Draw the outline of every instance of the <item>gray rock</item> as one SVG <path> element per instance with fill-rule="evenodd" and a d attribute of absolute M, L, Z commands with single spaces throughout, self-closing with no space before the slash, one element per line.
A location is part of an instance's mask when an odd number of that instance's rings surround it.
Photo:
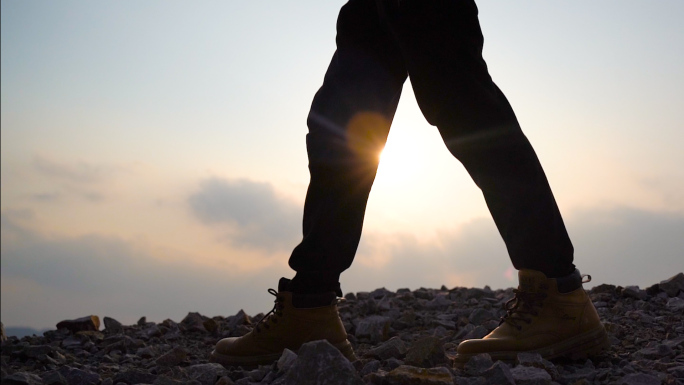
<path fill-rule="evenodd" d="M 557 380 L 560 376 L 558 371 L 554 364 L 549 361 L 542 358 L 540 354 L 536 353 L 518 353 L 517 357 L 517 361 L 518 365 L 533 367 L 543 369 L 550 375 L 552 380 Z"/>
<path fill-rule="evenodd" d="M 6 376 L 2 379 L 2 384 L 13 385 L 42 385 L 43 383 L 42 379 L 38 376 L 34 374 L 25 372 L 18 372 L 13 374 Z"/>
<path fill-rule="evenodd" d="M 496 361 L 491 367 L 482 373 L 482 376 L 486 378 L 488 384 L 505 385 L 503 384 L 515 385 L 515 381 L 512 375 L 511 370 L 508 365 L 500 361 Z"/>
<path fill-rule="evenodd" d="M 545 370 L 540 368 L 529 366 L 524 366 L 520 365 L 511 369 L 511 373 L 515 381 L 515 385 L 547 385 L 551 384 L 552 378 Z"/>
<path fill-rule="evenodd" d="M 152 385 L 183 385 L 187 384 L 187 381 L 183 381 L 174 379 L 166 376 L 159 376 L 157 378 Z"/>
<path fill-rule="evenodd" d="M 668 300 L 666 304 L 667 307 L 675 311 L 680 311 L 684 310 L 684 299 L 677 297 L 673 297 Z"/>
<path fill-rule="evenodd" d="M 489 333 L 487 329 L 483 326 L 482 325 L 478 325 L 464 336 L 463 338 L 467 340 L 468 339 L 480 339 L 487 335 Z"/>
<path fill-rule="evenodd" d="M 284 349 L 284 350 L 281 356 L 277 362 L 277 366 L 278 370 L 285 372 L 289 369 L 297 358 L 297 354 L 292 351 L 288 349 Z"/>
<path fill-rule="evenodd" d="M 398 358 L 402 358 L 406 354 L 407 350 L 406 343 L 398 337 L 392 337 L 392 338 L 376 347 L 368 351 L 364 356 L 377 358 L 381 360 L 385 360 L 391 357 Z"/>
<path fill-rule="evenodd" d="M 87 330 L 95 331 L 99 330 L 100 322 L 99 317 L 95 315 L 92 315 L 72 320 L 65 320 L 57 323 L 56 327 L 59 331 L 59 329 L 66 329 L 73 333 L 80 331 L 89 331 Z"/>
<path fill-rule="evenodd" d="M 105 328 L 106 333 L 116 334 L 124 332 L 123 331 L 123 326 L 120 322 L 113 318 L 108 317 L 104 317 L 103 320 Z"/>
<path fill-rule="evenodd" d="M 99 384 L 101 380 L 100 376 L 96 373 L 89 371 L 67 366 L 65 366 L 58 369 L 59 374 L 66 380 L 69 385 L 94 385 Z"/>
<path fill-rule="evenodd" d="M 487 384 L 487 380 L 483 377 L 463 377 L 459 376 L 454 378 L 454 384 L 457 385 L 485 385 Z"/>
<path fill-rule="evenodd" d="M 618 381 L 617 380 L 617 385 L 659 385 L 663 382 L 657 377 L 649 374 L 641 373 L 632 373 L 634 374 L 629 374 L 623 377 Z"/>
<path fill-rule="evenodd" d="M 411 366 L 426 367 L 433 367 L 448 361 L 444 351 L 444 345 L 439 338 L 433 336 L 429 336 L 418 340 L 411 344 L 406 354 L 405 361 L 406 364 Z"/>
<path fill-rule="evenodd" d="M 643 300 L 647 298 L 647 293 L 639 288 L 638 286 L 626 286 L 628 287 L 624 287 L 621 291 L 621 296 L 632 298 L 639 299 Z"/>
<path fill-rule="evenodd" d="M 159 365 L 166 366 L 175 366 L 186 360 L 187 356 L 187 351 L 182 347 L 176 347 L 157 358 L 155 362 Z"/>
<path fill-rule="evenodd" d="M 219 379 L 214 385 L 235 385 L 234 381 L 229 377 L 225 376 L 224 376 L 220 378 Z"/>
<path fill-rule="evenodd" d="M 218 378 L 228 374 L 223 366 L 217 363 L 208 363 L 206 364 L 199 364 L 191 366 L 186 368 L 186 372 L 189 378 L 197 381 L 203 385 L 214 385 Z"/>
<path fill-rule="evenodd" d="M 676 275 L 668 279 L 663 281 L 658 284 L 659 289 L 667 293 L 671 297 L 676 297 L 680 291 L 684 291 L 684 273 L 681 272 Z"/>
<path fill-rule="evenodd" d="M 481 308 L 477 308 L 472 312 L 468 318 L 470 323 L 477 325 L 482 325 L 486 321 L 488 321 L 494 318 L 494 316 L 491 311 Z"/>
<path fill-rule="evenodd" d="M 67 381 L 58 370 L 53 370 L 45 373 L 41 375 L 42 380 L 44 385 L 68 385 Z"/>
<path fill-rule="evenodd" d="M 380 361 L 376 360 L 371 360 L 364 365 L 360 372 L 360 375 L 363 376 L 378 371 L 382 365 Z"/>
<path fill-rule="evenodd" d="M 493 360 L 489 354 L 483 353 L 472 356 L 469 360 L 464 366 L 464 371 L 471 376 L 480 375 L 483 373 L 493 365 Z"/>
<path fill-rule="evenodd" d="M 158 376 L 149 372 L 149 371 L 137 368 L 132 368 L 121 371 L 114 376 L 113 380 L 115 384 L 121 382 L 132 385 L 139 384 L 150 384 L 154 383 Z"/>
<path fill-rule="evenodd" d="M 384 361 L 383 362 L 385 367 L 387 371 L 390 371 L 396 368 L 405 364 L 404 361 L 392 357 Z"/>
<path fill-rule="evenodd" d="M 443 367 L 429 368 L 429 369 L 406 365 L 402 365 L 388 373 L 385 379 L 387 385 L 453 385 L 454 381 L 453 375 L 447 368 Z"/>
<path fill-rule="evenodd" d="M 208 332 L 204 325 L 204 319 L 199 313 L 195 312 L 189 312 L 184 319 L 180 323 L 185 331 L 189 331 Z"/>
<path fill-rule="evenodd" d="M 649 359 L 656 359 L 667 356 L 672 355 L 673 351 L 671 347 L 665 344 L 657 344 L 657 345 L 650 347 L 643 348 L 636 352 L 635 355 Z"/>
<path fill-rule="evenodd" d="M 360 338 L 367 338 L 371 340 L 371 342 L 376 343 L 387 340 L 391 321 L 388 317 L 373 315 L 360 320 L 356 325 L 355 337 Z"/>
<path fill-rule="evenodd" d="M 425 305 L 427 308 L 434 309 L 444 308 L 449 306 L 453 304 L 453 300 L 449 299 L 448 293 L 441 293 L 437 295 Z"/>
<path fill-rule="evenodd" d="M 27 346 L 20 352 L 24 357 L 31 358 L 37 358 L 41 356 L 53 353 L 55 349 L 53 346 L 47 345 L 38 345 L 36 346 Z M 78 344 L 80 345 L 80 339 Z"/>
<path fill-rule="evenodd" d="M 364 385 L 364 383 L 357 373 L 353 366 L 342 354 L 342 353 L 325 340 L 304 343 L 298 351 L 298 357 L 287 372 L 281 377 L 273 382 L 273 385 Z"/>

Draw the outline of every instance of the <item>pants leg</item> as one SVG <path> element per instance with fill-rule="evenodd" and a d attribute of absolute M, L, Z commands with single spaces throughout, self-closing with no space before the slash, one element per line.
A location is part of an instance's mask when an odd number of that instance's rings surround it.
<path fill-rule="evenodd" d="M 483 193 L 487 204 L 515 267 L 539 270 L 552 277 L 564 276 L 574 271 L 573 248 L 544 172 L 532 147 L 521 130 L 510 104 L 491 78 L 482 55 L 483 38 L 479 24 L 477 8 L 473 0 L 378 0 L 384 17 L 402 52 L 420 108 L 429 122 L 437 126 L 450 152 L 461 161 Z"/>
<path fill-rule="evenodd" d="M 335 290 L 341 295 L 338 281 L 340 273 L 351 265 L 359 243 L 367 200 L 376 174 L 380 151 L 384 146 L 407 74 L 401 55 L 388 32 L 381 24 L 376 5 L 373 1 L 351 0 L 341 9 L 337 24 L 337 50 L 333 57 L 322 86 L 314 98 L 308 119 L 307 147 L 311 177 L 304 208 L 303 240 L 293 251 L 288 264 L 297 272 L 292 282 L 292 291 L 308 292 Z"/>

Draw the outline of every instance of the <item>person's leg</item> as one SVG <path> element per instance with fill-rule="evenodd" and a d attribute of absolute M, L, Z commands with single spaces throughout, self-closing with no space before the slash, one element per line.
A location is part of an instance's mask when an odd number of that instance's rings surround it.
<path fill-rule="evenodd" d="M 476 354 L 489 353 L 494 359 L 515 360 L 518 352 L 536 352 L 547 358 L 569 355 L 584 355 L 597 352 L 607 346 L 607 336 L 592 302 L 582 288 L 582 278 L 573 265 L 573 248 L 543 170 L 531 145 L 521 130 L 510 104 L 492 80 L 482 57 L 483 39 L 478 20 L 476 4 L 471 0 L 379 0 L 384 6 L 383 12 L 400 46 L 419 105 L 429 122 L 437 126 L 448 148 L 463 164 L 481 190 L 515 267 L 519 270 L 519 286 L 514 299 L 507 304 L 507 313 L 501 324 L 483 339 L 467 340 L 459 344 L 455 363 L 460 366 Z"/>
<path fill-rule="evenodd" d="M 292 281 L 282 278 L 277 289 L 268 291 L 277 297 L 273 311 L 251 331 L 244 336 L 226 338 L 219 341 L 209 359 L 227 366 L 267 364 L 277 359 L 285 348 L 295 351 L 305 342 L 326 339 L 352 361 L 355 357 L 336 306 L 337 297 L 342 295 L 338 275 L 351 264 L 359 242 L 367 199 L 376 173 L 379 153 L 385 143 L 407 73 L 397 49 L 380 23 L 374 0 L 351 0 L 342 8 L 338 20 L 337 50 L 327 71 L 323 85 L 314 98 L 308 121 L 307 145 L 311 178 L 305 204 L 302 242 L 294 250 L 289 262 L 296 274 Z"/>
<path fill-rule="evenodd" d="M 379 0 L 385 5 L 384 12 L 402 50 L 420 108 L 430 123 L 437 126 L 450 152 L 461 161 L 475 182 L 479 186 L 516 269 L 530 269 L 542 271 L 549 277 L 562 277 L 574 271 L 573 248 L 544 172 L 532 147 L 521 130 L 510 104 L 491 78 L 482 55 L 483 39 L 479 24 L 475 3 L 471 0 L 450 0 L 432 1 L 410 0 Z"/>
<path fill-rule="evenodd" d="M 330 64 L 322 86 L 314 98 L 308 120 L 307 146 L 311 179 L 305 202 L 303 225 L 303 240 L 293 251 L 288 264 L 297 272 L 291 285 L 294 292 L 337 291 L 340 296 L 339 274 L 351 265 L 360 239 L 366 204 L 379 162 L 379 154 L 385 144 L 389 130 L 407 74 L 400 53 L 380 21 L 375 3 L 371 0 L 352 0 L 341 9 L 337 26 L 337 50 Z"/>

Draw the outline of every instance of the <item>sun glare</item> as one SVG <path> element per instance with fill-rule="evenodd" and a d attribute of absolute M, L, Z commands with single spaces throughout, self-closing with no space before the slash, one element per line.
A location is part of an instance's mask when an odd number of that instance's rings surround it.
<path fill-rule="evenodd" d="M 407 139 L 401 140 L 397 140 L 393 137 L 378 155 L 380 162 L 378 169 L 378 179 L 393 184 L 398 184 L 407 182 L 414 178 L 419 169 L 419 164 L 425 162 L 424 155 L 417 154 L 416 148 L 409 143 Z M 409 139 L 411 137 L 403 137 Z"/>

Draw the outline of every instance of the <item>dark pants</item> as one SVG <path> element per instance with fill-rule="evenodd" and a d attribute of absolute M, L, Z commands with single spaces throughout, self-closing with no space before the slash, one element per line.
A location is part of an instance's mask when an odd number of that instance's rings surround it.
<path fill-rule="evenodd" d="M 307 145 L 311 178 L 305 203 L 303 225 L 303 240 L 293 251 L 289 264 L 297 273 L 293 281 L 294 291 L 339 291 L 339 274 L 351 265 L 359 243 L 367 201 L 377 168 L 379 152 L 384 146 L 405 80 L 409 75 L 420 108 L 429 123 L 437 126 L 448 149 L 465 167 L 482 192 L 515 267 L 539 270 L 552 277 L 564 276 L 574 271 L 573 248 L 543 170 L 533 149 L 521 130 L 510 104 L 492 80 L 482 57 L 483 38 L 477 16 L 477 8 L 473 0 L 351 0 L 341 9 L 337 23 L 337 48 L 320 89 L 314 98 L 308 120 Z"/>

